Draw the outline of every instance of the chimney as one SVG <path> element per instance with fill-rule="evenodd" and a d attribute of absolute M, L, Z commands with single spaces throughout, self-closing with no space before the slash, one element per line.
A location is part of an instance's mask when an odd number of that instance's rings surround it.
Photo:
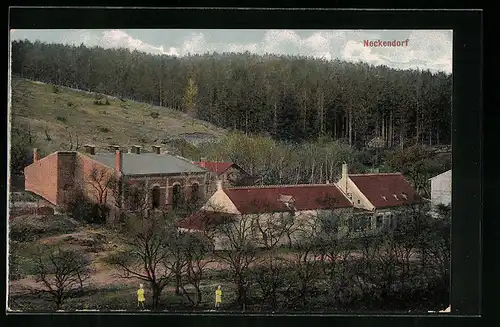
<path fill-rule="evenodd" d="M 217 180 L 216 183 L 217 187 L 217 191 L 219 191 L 223 189 L 223 183 L 222 185 L 223 181 L 221 180 Z"/>
<path fill-rule="evenodd" d="M 140 154 L 141 152 L 141 146 L 136 145 L 132 145 L 134 146 L 131 146 L 129 154 L 130 153 Z"/>
<path fill-rule="evenodd" d="M 39 150 L 38 148 L 34 148 L 33 151 L 33 162 L 37 162 L 40 158 L 38 157 L 40 157 Z"/>
<path fill-rule="evenodd" d="M 85 147 L 85 151 L 86 153 L 91 155 L 95 155 L 95 147 L 94 145 L 90 145 L 88 144 L 83 147 Z"/>
<path fill-rule="evenodd" d="M 199 165 L 204 168 L 206 167 L 205 162 L 206 164 L 206 157 L 201 157 L 200 159 L 200 163 Z"/>
<path fill-rule="evenodd" d="M 348 167 L 347 163 L 344 162 L 342 165 L 342 178 L 344 182 L 344 184 L 342 185 L 344 192 L 347 192 L 348 174 Z"/>
<path fill-rule="evenodd" d="M 120 173 L 122 172 L 122 168 L 123 156 L 122 151 L 118 149 L 117 151 L 116 149 L 115 164 L 115 171 Z"/>
<path fill-rule="evenodd" d="M 157 145 L 153 145 L 152 147 L 153 153 L 158 154 L 162 153 L 161 152 L 161 147 Z"/>

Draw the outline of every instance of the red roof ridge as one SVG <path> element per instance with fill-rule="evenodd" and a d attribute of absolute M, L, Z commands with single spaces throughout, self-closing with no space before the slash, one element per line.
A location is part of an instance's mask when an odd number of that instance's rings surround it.
<path fill-rule="evenodd" d="M 317 183 L 319 184 L 286 184 L 266 185 L 245 186 L 226 188 L 223 189 L 226 190 L 232 190 L 255 189 L 276 188 L 286 188 L 305 187 L 314 187 L 323 186 L 325 187 L 330 186 L 338 188 L 334 183 L 325 184 L 321 184 Z"/>
<path fill-rule="evenodd" d="M 398 172 L 395 172 L 391 173 L 373 173 L 355 174 L 348 174 L 348 176 L 382 176 L 388 176 L 403 175 L 402 173 Z"/>
<path fill-rule="evenodd" d="M 194 161 L 197 163 L 224 163 L 229 164 L 227 163 L 234 164 L 234 162 L 230 161 Z"/>

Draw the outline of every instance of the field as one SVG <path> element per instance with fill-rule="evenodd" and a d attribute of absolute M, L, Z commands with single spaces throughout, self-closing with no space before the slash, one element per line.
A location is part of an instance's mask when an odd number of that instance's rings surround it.
<path fill-rule="evenodd" d="M 150 151 L 150 145 L 164 143 L 183 135 L 193 133 L 210 135 L 216 138 L 224 135 L 225 131 L 209 123 L 192 119 L 180 112 L 130 100 L 117 98 L 110 96 L 100 96 L 93 93 L 66 88 L 18 78 L 12 78 L 12 93 L 11 122 L 13 131 L 19 130 L 30 131 L 35 145 L 39 146 L 43 152 L 48 153 L 60 150 L 71 150 L 70 137 L 75 151 L 77 137 L 80 145 L 89 144 L 95 144 L 98 149 L 106 148 L 112 144 L 127 146 L 138 144 L 144 146 L 146 151 Z"/>

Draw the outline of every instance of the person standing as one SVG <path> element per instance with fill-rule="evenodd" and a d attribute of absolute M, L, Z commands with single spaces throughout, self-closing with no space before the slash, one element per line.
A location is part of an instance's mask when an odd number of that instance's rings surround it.
<path fill-rule="evenodd" d="M 221 287 L 219 284 L 215 292 L 215 308 L 218 309 L 220 308 L 220 305 L 222 301 L 222 292 Z"/>
<path fill-rule="evenodd" d="M 143 284 L 140 284 L 140 288 L 137 291 L 137 298 L 138 302 L 137 307 L 142 306 L 142 309 L 145 309 L 144 305 L 145 299 L 145 292 L 143 286 Z"/>

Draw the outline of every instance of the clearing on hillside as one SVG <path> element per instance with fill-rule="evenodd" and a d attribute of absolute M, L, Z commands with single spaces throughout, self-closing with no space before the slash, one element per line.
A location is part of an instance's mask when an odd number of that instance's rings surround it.
<path fill-rule="evenodd" d="M 80 145 L 91 143 L 102 149 L 114 144 L 125 146 L 135 144 L 142 145 L 146 150 L 150 150 L 150 145 L 157 144 L 166 139 L 194 133 L 208 135 L 219 139 L 226 131 L 206 122 L 192 119 L 183 113 L 170 109 L 137 102 L 130 100 L 52 85 L 13 77 L 12 82 L 12 101 L 11 114 L 12 130 L 30 131 L 35 140 L 35 144 L 48 153 L 59 150 L 72 150 L 70 144 L 76 145 L 77 135 Z"/>

